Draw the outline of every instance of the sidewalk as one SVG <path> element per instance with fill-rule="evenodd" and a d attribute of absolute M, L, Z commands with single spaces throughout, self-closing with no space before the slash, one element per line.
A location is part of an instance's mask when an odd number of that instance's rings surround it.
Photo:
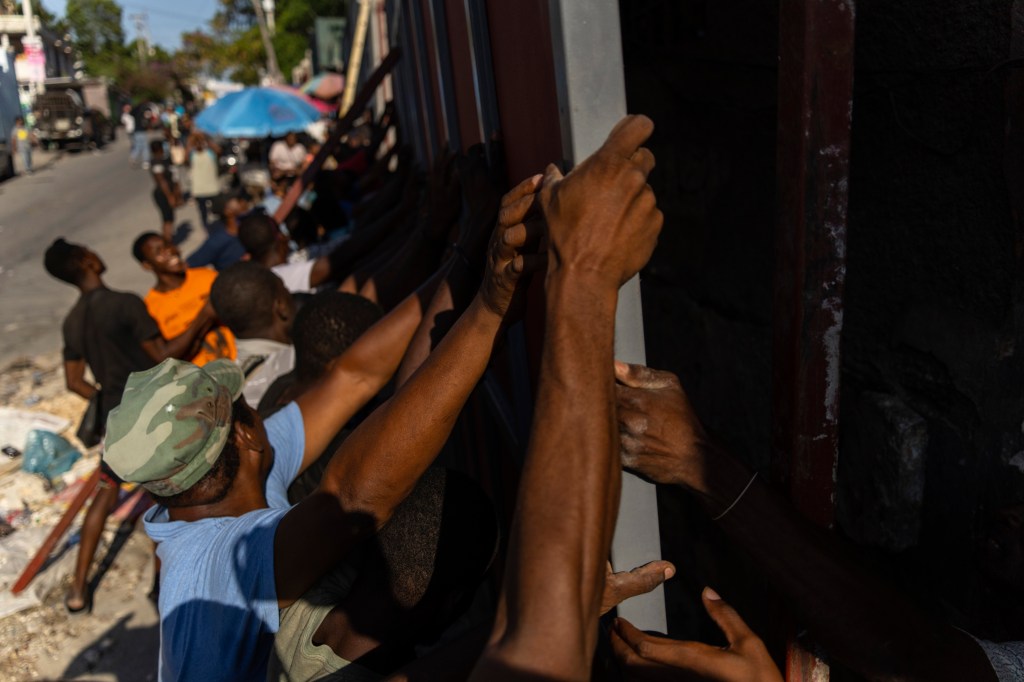
<path fill-rule="evenodd" d="M 32 163 L 34 172 L 44 171 L 49 169 L 63 157 L 68 154 L 86 154 L 95 153 L 91 150 L 76 150 L 72 151 L 56 149 L 50 150 L 42 146 L 33 148 L 32 154 Z M 24 170 L 20 154 L 16 153 L 14 161 L 16 175 L 21 175 Z"/>

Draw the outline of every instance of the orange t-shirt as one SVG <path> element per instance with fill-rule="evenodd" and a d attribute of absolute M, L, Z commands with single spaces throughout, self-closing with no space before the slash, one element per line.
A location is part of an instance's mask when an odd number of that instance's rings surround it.
<path fill-rule="evenodd" d="M 144 300 L 150 316 L 155 320 L 164 338 L 171 339 L 184 332 L 206 304 L 212 284 L 218 274 L 214 271 L 206 268 L 186 269 L 184 284 L 173 291 L 162 292 L 152 289 L 147 293 Z M 219 358 L 235 359 L 237 352 L 233 335 L 226 326 L 216 326 L 204 337 L 200 351 L 190 361 L 199 366 Z"/>

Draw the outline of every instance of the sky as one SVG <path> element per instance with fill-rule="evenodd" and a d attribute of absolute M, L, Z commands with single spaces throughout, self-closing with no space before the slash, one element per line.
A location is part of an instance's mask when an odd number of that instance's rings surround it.
<path fill-rule="evenodd" d="M 134 20 L 129 17 L 137 13 L 146 13 L 148 17 L 149 36 L 152 42 L 171 51 L 180 46 L 180 33 L 204 27 L 215 11 L 217 3 L 210 0 L 175 0 L 172 4 L 158 0 L 117 0 L 123 9 L 125 35 L 130 42 L 137 34 Z M 60 16 L 64 16 L 66 0 L 42 0 L 42 4 L 50 11 Z"/>

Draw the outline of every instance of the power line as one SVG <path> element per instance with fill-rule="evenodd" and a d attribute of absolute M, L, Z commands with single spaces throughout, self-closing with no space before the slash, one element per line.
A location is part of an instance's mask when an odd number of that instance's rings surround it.
<path fill-rule="evenodd" d="M 152 7 L 145 5 L 133 3 L 122 3 L 124 7 L 134 9 L 141 10 L 145 12 L 177 19 L 184 21 L 196 22 L 197 25 L 208 23 L 211 17 L 202 18 L 196 15 L 188 15 L 184 14 Z"/>

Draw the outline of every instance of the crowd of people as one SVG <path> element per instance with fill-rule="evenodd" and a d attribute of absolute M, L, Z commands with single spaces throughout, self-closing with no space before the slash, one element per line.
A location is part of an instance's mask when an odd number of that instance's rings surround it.
<path fill-rule="evenodd" d="M 770 487 L 706 435 L 675 375 L 614 361 L 613 340 L 618 288 L 643 268 L 654 250 L 663 219 L 647 179 L 656 161 L 644 145 L 654 126 L 645 116 L 625 117 L 601 148 L 565 175 L 553 165 L 507 189 L 477 151 L 444 155 L 424 174 L 398 145 L 385 149 L 386 131 L 396 125 L 390 110 L 354 129 L 282 224 L 274 216 L 290 183 L 309 161 L 312 152 L 291 135 L 269 148 L 269 188 L 223 193 L 217 179 L 217 147 L 179 119 L 175 122 L 208 238 L 185 259 L 174 242 L 174 210 L 184 200 L 159 140 L 132 150 L 152 173 L 162 229 L 142 233 L 126 249 L 154 279 L 144 298 L 106 288 L 101 255 L 60 238 L 44 254 L 46 271 L 82 293 L 63 325 L 67 388 L 96 403 L 106 426 L 101 484 L 86 516 L 68 611 L 88 611 L 87 576 L 103 525 L 123 481 L 141 484 L 156 502 L 143 519 L 156 548 L 159 580 L 153 592 L 160 615 L 159 671 L 161 680 L 586 680 L 612 673 L 594 664 L 599 638 L 606 637 L 622 680 L 776 681 L 782 674 L 762 640 L 712 587 L 703 588 L 702 604 L 725 638 L 719 645 L 677 641 L 643 631 L 610 613 L 626 598 L 650 591 L 682 569 L 662 560 L 614 574 L 608 562 L 623 466 L 663 485 L 682 487 L 757 565 L 832 659 L 872 680 L 1008 680 L 1024 676 L 1024 645 L 987 643 L 929 617 L 851 558 L 849 548 L 803 521 Z M 531 431 L 511 526 L 505 538 L 487 492 L 473 478 L 435 462 L 508 326 L 523 316 L 531 279 L 542 293 L 544 331 Z M 480 608 L 477 589 L 489 574 L 503 577 L 493 608 Z"/>

